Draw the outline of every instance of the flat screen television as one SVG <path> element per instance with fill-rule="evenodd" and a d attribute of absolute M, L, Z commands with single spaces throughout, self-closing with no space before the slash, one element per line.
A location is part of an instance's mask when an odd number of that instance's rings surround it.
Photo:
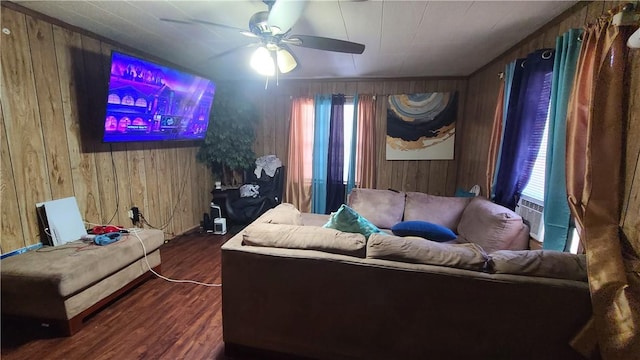
<path fill-rule="evenodd" d="M 113 51 L 111 55 L 111 69 L 109 81 L 103 137 L 102 142 L 180 141 L 201 140 L 206 136 L 209 121 L 209 116 L 213 103 L 216 87 L 213 81 L 187 72 L 119 52 Z"/>

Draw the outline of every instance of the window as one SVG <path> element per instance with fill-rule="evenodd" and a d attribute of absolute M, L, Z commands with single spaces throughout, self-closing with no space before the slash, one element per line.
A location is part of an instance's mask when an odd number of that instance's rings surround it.
<path fill-rule="evenodd" d="M 353 128 L 354 104 L 353 96 L 345 99 L 345 103 L 343 109 L 343 113 L 344 119 L 343 123 L 344 135 L 344 151 L 343 180 L 345 184 L 347 183 L 351 157 L 352 147 Z M 304 105 L 303 111 L 306 115 L 303 121 L 304 135 L 303 140 L 305 154 L 313 154 L 314 130 L 314 104 L 312 102 Z M 304 157 L 305 163 L 304 171 L 305 179 L 312 179 L 312 157 L 309 156 Z"/>
<path fill-rule="evenodd" d="M 571 230 L 568 241 L 570 245 L 569 247 L 569 251 L 574 254 L 577 254 L 579 249 L 580 239 L 577 229 L 573 227 L 569 229 Z"/>
<path fill-rule="evenodd" d="M 538 151 L 534 163 L 528 183 L 525 186 L 521 193 L 521 199 L 516 210 L 529 224 L 531 237 L 540 242 L 544 242 L 544 204 L 546 165 L 546 158 L 549 129 L 549 108 L 548 106 L 546 115 L 544 127 Z"/>
<path fill-rule="evenodd" d="M 562 150 L 565 145 L 565 133 L 560 129 L 566 119 L 568 93 L 563 91 L 552 92 L 553 82 L 559 80 L 557 87 L 566 89 L 574 73 L 558 68 L 553 49 L 540 49 L 508 64 L 505 73 L 505 81 L 497 107 L 493 136 L 489 153 L 492 157 L 497 153 L 496 167 L 489 170 L 495 170 L 492 191 L 496 203 L 515 210 L 529 224 L 531 237 L 545 244 L 544 249 L 575 252 L 578 244 L 571 225 L 563 176 L 565 167 Z M 565 61 L 566 53 L 561 55 L 560 63 Z M 547 151 L 550 146 L 552 151 L 547 159 Z M 545 214 L 547 218 L 547 225 L 545 228 L 544 220 Z M 553 108 L 554 118 L 549 119 Z M 554 180 L 545 183 L 547 177 Z M 497 130 L 502 126 L 502 134 Z M 552 199 L 545 203 L 545 198 Z M 553 131 L 557 127 L 559 131 Z"/>
<path fill-rule="evenodd" d="M 302 139 L 302 156 L 299 158 L 304 162 L 303 169 L 304 178 L 307 182 L 311 182 L 312 176 L 312 161 L 314 134 L 314 108 L 313 99 L 306 99 L 306 101 L 300 105 L 300 123 Z"/>
<path fill-rule="evenodd" d="M 541 142 L 540 148 L 537 155 L 529 182 L 522 191 L 522 196 L 537 200 L 541 204 L 544 210 L 545 176 L 547 147 L 549 128 L 549 121 L 548 117 Z M 568 248 L 571 253 L 576 254 L 578 253 L 580 240 L 578 233 L 575 227 L 571 227 L 569 230 L 568 244 L 569 244 Z M 538 241 L 543 242 L 544 240 L 544 232 L 541 232 Z M 540 221 L 544 227 L 542 215 Z"/>
<path fill-rule="evenodd" d="M 353 125 L 354 107 L 354 102 L 353 98 L 347 98 L 344 105 L 343 109 L 344 119 L 344 157 L 343 180 L 346 185 L 348 179 L 348 174 L 350 166 L 351 155 L 352 147 Z"/>
<path fill-rule="evenodd" d="M 539 201 L 543 206 L 544 204 L 545 175 L 547 144 L 549 128 L 548 116 L 547 118 L 541 142 L 532 171 L 529 181 L 523 190 L 522 195 L 526 196 Z"/>

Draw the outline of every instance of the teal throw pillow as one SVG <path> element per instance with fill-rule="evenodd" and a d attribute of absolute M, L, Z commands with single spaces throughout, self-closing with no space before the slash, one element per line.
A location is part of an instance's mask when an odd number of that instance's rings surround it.
<path fill-rule="evenodd" d="M 476 197 L 476 195 L 475 193 L 470 191 L 466 191 L 460 188 L 457 188 L 454 195 L 456 197 Z"/>
<path fill-rule="evenodd" d="M 441 225 L 423 221 L 405 221 L 394 225 L 391 230 L 395 236 L 416 236 L 439 242 L 454 240 L 457 238 L 456 234 L 448 228 Z"/>
<path fill-rule="evenodd" d="M 367 240 L 371 234 L 382 232 L 382 231 L 351 208 L 343 204 L 336 212 L 332 214 L 328 222 L 322 227 L 330 228 L 345 232 L 356 233 L 361 233 Z"/>

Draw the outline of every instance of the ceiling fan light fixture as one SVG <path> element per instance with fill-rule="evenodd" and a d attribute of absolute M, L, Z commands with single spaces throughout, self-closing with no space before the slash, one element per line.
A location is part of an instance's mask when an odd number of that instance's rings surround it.
<path fill-rule="evenodd" d="M 271 25 L 270 28 L 271 34 L 274 36 L 283 33 L 279 26 Z"/>
<path fill-rule="evenodd" d="M 279 69 L 280 73 L 287 73 L 293 70 L 297 67 L 297 62 L 291 53 L 285 49 L 281 48 L 276 51 L 278 69 Z"/>
<path fill-rule="evenodd" d="M 252 56 L 251 55 L 250 65 L 255 71 L 262 75 L 267 76 L 273 76 L 275 73 L 275 66 L 274 61 L 269 50 L 264 46 L 260 46 L 260 47 L 256 49 Z"/>

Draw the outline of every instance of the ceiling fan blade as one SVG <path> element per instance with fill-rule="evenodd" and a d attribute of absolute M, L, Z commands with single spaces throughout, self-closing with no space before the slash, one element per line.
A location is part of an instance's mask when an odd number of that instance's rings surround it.
<path fill-rule="evenodd" d="M 190 19 L 191 22 L 206 25 L 219 27 L 237 31 L 242 32 L 246 32 L 246 29 L 243 29 L 227 25 L 212 22 L 204 20 L 198 19 Z"/>
<path fill-rule="evenodd" d="M 285 43 L 302 47 L 328 51 L 358 54 L 362 54 L 365 49 L 365 45 L 357 43 L 335 39 L 329 38 L 306 35 L 293 35 L 282 41 Z"/>
<path fill-rule="evenodd" d="M 228 29 L 240 32 L 248 36 L 255 36 L 253 34 L 244 29 L 239 28 L 231 26 L 198 19 L 183 19 L 161 18 L 158 19 L 162 21 L 175 23 L 192 25 L 193 24 L 200 24 L 219 27 Z"/>
<path fill-rule="evenodd" d="M 255 38 L 259 38 L 259 36 L 249 31 L 243 31 L 239 32 L 243 35 L 244 35 L 248 37 Z"/>
<path fill-rule="evenodd" d="M 277 0 L 273 5 L 268 16 L 268 23 L 271 28 L 272 35 L 282 34 L 286 33 L 298 20 L 307 4 L 307 1 Z"/>
<path fill-rule="evenodd" d="M 182 24 L 195 24 L 197 23 L 207 25 L 220 27 L 236 31 L 238 31 L 242 34 L 248 37 L 257 38 L 257 35 L 249 31 L 242 29 L 222 24 L 215 23 L 203 20 L 195 19 L 190 19 L 186 20 L 166 18 L 160 18 L 161 21 L 177 23 Z"/>
<path fill-rule="evenodd" d="M 177 23 L 182 24 L 193 24 L 193 22 L 189 20 L 174 19 L 168 18 L 159 18 L 159 20 L 167 22 Z"/>
<path fill-rule="evenodd" d="M 217 54 L 215 54 L 209 57 L 202 62 L 210 62 L 216 59 L 223 57 L 232 53 L 246 48 L 250 48 L 259 45 L 259 43 L 248 43 L 250 44 L 245 44 L 229 49 Z"/>

